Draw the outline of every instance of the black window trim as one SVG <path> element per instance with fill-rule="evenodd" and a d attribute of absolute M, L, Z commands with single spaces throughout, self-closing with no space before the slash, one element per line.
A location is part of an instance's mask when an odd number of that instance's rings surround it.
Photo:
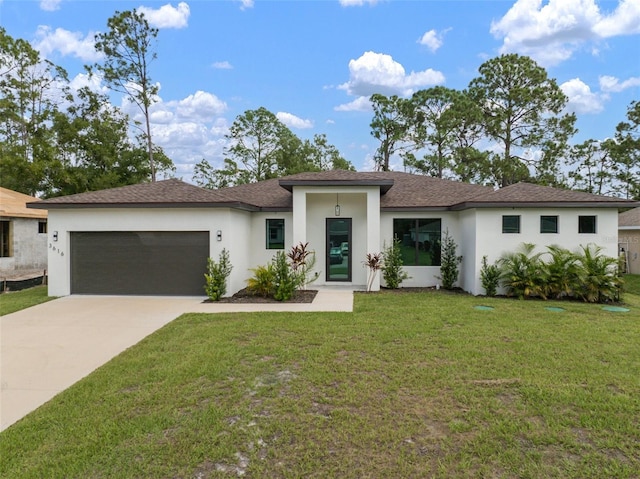
<path fill-rule="evenodd" d="M 285 218 L 265 218 L 265 248 L 268 250 L 284 250 L 285 236 Z M 282 244 L 278 243 L 276 246 L 272 246 L 271 230 L 275 227 L 271 226 L 271 222 L 277 222 L 282 222 L 278 227 L 282 229 Z"/>
<path fill-rule="evenodd" d="M 502 215 L 502 233 L 505 234 L 520 234 L 521 232 L 521 215 Z M 505 231 L 505 219 L 507 218 L 516 218 L 517 220 L 517 231 Z"/>
<path fill-rule="evenodd" d="M 558 234 L 559 230 L 559 216 L 557 215 L 541 215 L 540 218 L 540 233 L 543 234 Z M 547 219 L 554 218 L 555 220 L 555 230 L 553 231 L 544 231 L 543 228 L 543 222 L 545 218 Z"/>

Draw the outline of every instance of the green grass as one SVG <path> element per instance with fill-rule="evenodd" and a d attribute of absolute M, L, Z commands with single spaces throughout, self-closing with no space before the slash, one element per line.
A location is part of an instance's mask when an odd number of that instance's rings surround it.
<path fill-rule="evenodd" d="M 49 301 L 56 298 L 47 296 L 47 286 L 39 286 L 20 291 L 4 293 L 0 295 L 0 316 L 12 313 L 41 303 Z"/>
<path fill-rule="evenodd" d="M 624 288 L 625 292 L 636 295 L 640 296 L 640 274 L 631 275 L 633 274 L 625 274 L 624 277 Z"/>
<path fill-rule="evenodd" d="M 638 478 L 640 461 L 640 295 L 626 294 L 629 313 L 606 313 L 600 306 L 574 302 L 524 301 L 475 297 L 444 292 L 386 292 L 356 295 L 354 313 L 320 313 L 186 314 L 125 352 L 0 435 L 0 477 L 88 478 L 235 477 L 240 470 L 247 477 L 291 478 L 306 477 L 328 478 L 399 477 Z M 476 311 L 475 305 L 494 306 L 492 311 Z M 565 312 L 548 312 L 547 306 L 561 306 Z"/>

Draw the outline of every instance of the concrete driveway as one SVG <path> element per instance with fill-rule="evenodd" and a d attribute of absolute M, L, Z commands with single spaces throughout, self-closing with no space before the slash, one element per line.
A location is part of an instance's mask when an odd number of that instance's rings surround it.
<path fill-rule="evenodd" d="M 186 311 L 195 310 L 203 298 L 122 297 L 69 296 L 23 310 L 0 318 L 0 430 L 3 430 L 106 362 Z"/>
<path fill-rule="evenodd" d="M 0 431 L 5 429 L 117 355 L 185 312 L 292 311 L 353 311 L 353 292 L 324 290 L 319 292 L 312 304 L 204 304 L 203 298 L 167 297 L 68 296 L 35 306 L 0 318 Z"/>

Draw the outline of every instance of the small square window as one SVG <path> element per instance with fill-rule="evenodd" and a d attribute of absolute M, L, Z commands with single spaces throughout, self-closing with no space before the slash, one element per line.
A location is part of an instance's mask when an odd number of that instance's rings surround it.
<path fill-rule="evenodd" d="M 509 234 L 516 233 L 520 233 L 520 215 L 502 215 L 502 233 Z"/>
<path fill-rule="evenodd" d="M 41 234 L 46 234 L 47 232 L 47 222 L 46 220 L 44 221 L 39 221 L 38 226 L 38 233 Z"/>
<path fill-rule="evenodd" d="M 266 219 L 266 249 L 284 249 L 284 219 Z"/>
<path fill-rule="evenodd" d="M 578 221 L 579 219 L 579 233 L 590 234 L 596 234 L 596 216 L 579 216 Z"/>
<path fill-rule="evenodd" d="M 558 216 L 540 216 L 540 233 L 558 233 Z"/>

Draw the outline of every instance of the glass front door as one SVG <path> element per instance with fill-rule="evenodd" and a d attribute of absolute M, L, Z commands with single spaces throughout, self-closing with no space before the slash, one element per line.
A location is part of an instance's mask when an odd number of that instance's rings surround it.
<path fill-rule="evenodd" d="M 352 249 L 351 238 L 352 233 L 351 228 L 351 218 L 327 218 L 326 223 L 326 249 L 327 253 L 326 264 L 326 281 L 340 281 L 351 282 L 351 253 Z"/>

